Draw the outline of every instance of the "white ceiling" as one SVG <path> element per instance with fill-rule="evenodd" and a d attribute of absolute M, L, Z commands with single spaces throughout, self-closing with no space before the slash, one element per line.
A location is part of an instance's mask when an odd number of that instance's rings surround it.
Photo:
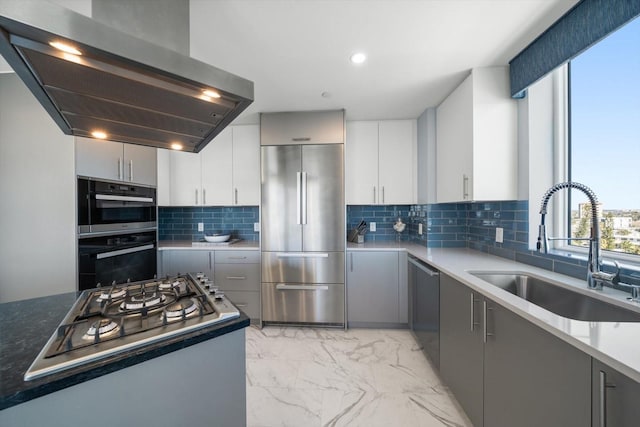
<path fill-rule="evenodd" d="M 345 108 L 347 119 L 377 119 L 416 118 L 428 107 L 436 106 L 455 88 L 474 67 L 504 65 L 575 4 L 578 0 L 191 0 L 191 56 L 251 80 L 255 82 L 255 101 L 234 123 L 258 123 L 258 112 Z M 89 16 L 91 8 L 89 0 L 52 0 Z M 363 51 L 369 57 L 364 64 L 355 67 L 347 58 L 356 51 Z M 0 62 L 0 72 L 9 66 Z M 330 97 L 321 97 L 322 92 L 328 92 Z"/>
<path fill-rule="evenodd" d="M 504 65 L 575 4 L 577 0 L 259 0 L 191 0 L 191 56 L 251 80 L 255 82 L 255 101 L 236 123 L 258 123 L 258 112 L 345 108 L 347 119 L 417 118 L 427 107 L 438 105 L 464 78 L 473 67 Z M 355 51 L 367 52 L 368 61 L 356 67 L 347 58 Z M 330 92 L 330 98 L 321 97 L 322 92 Z"/>

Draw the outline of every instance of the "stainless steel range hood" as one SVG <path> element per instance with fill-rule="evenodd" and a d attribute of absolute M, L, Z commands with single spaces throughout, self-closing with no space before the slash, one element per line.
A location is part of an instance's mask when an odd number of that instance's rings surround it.
<path fill-rule="evenodd" d="M 171 50 L 128 35 L 82 15 L 48 2 L 28 0 L 0 0 L 0 52 L 44 107 L 65 134 L 87 137 L 105 137 L 110 140 L 162 148 L 172 148 L 172 144 L 181 144 L 184 151 L 198 152 L 253 102 L 253 82 L 242 78 Z"/>

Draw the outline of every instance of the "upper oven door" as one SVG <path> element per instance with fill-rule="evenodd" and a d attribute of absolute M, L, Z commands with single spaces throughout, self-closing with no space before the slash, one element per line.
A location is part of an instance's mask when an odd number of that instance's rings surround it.
<path fill-rule="evenodd" d="M 78 183 L 78 222 L 80 234 L 104 232 L 135 230 L 157 227 L 156 216 L 156 189 L 148 187 L 79 178 Z"/>

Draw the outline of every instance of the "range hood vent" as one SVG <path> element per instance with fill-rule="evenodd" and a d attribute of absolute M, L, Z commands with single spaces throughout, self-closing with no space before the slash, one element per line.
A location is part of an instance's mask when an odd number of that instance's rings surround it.
<path fill-rule="evenodd" d="M 47 2 L 20 0 L 0 0 L 0 52 L 44 107 L 65 134 L 94 138 L 94 132 L 102 132 L 109 140 L 161 148 L 172 148 L 177 143 L 184 151 L 198 152 L 253 102 L 253 82 L 247 80 L 168 49 L 128 35 L 82 15 Z M 62 50 L 50 44 L 63 43 Z"/>

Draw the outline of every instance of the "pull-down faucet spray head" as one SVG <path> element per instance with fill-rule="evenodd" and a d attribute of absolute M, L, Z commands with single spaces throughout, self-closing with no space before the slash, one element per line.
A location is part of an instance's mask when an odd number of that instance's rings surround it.
<path fill-rule="evenodd" d="M 607 275 L 600 272 L 600 242 L 599 221 L 597 215 L 597 206 L 598 202 L 595 193 L 588 187 L 582 184 L 574 182 L 563 182 L 553 186 L 544 194 L 540 208 L 541 220 L 537 245 L 537 250 L 542 252 L 547 253 L 548 249 L 548 238 L 546 234 L 545 221 L 545 217 L 547 213 L 547 206 L 551 196 L 560 190 L 572 188 L 583 192 L 587 197 L 591 205 L 592 217 L 592 224 L 590 237 L 588 261 L 587 281 L 589 288 L 598 289 L 602 289 L 602 283 L 601 276 Z M 569 237 L 567 238 L 552 238 L 556 240 L 573 240 Z"/>

